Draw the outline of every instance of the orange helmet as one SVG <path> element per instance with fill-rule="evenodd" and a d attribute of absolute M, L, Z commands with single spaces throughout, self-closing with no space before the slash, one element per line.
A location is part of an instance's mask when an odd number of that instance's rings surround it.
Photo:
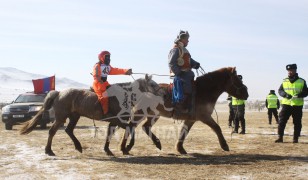
<path fill-rule="evenodd" d="M 105 60 L 105 58 L 106 55 L 110 55 L 110 52 L 106 51 L 102 51 L 98 56 L 98 58 L 103 64 Z"/>

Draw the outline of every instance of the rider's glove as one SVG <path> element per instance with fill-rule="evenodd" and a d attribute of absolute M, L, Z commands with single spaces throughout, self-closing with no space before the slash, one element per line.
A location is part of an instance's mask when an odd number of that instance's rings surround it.
<path fill-rule="evenodd" d="M 196 69 L 198 69 L 200 67 L 200 63 L 196 63 L 195 68 Z"/>
<path fill-rule="evenodd" d="M 291 99 L 292 97 L 292 95 L 288 94 L 286 96 L 287 99 Z"/>
<path fill-rule="evenodd" d="M 125 74 L 127 75 L 131 75 L 132 73 L 132 69 L 128 69 Z"/>

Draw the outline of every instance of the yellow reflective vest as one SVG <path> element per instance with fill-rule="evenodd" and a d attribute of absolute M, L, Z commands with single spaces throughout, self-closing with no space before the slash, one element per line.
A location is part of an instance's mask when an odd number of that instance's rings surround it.
<path fill-rule="evenodd" d="M 235 98 L 237 97 L 232 96 L 232 105 L 235 105 L 233 106 L 238 105 L 244 105 L 245 104 L 245 100 L 239 99 Z"/>
<path fill-rule="evenodd" d="M 278 108 L 277 102 L 278 98 L 277 96 L 273 94 L 269 94 L 266 99 L 267 99 L 267 108 Z"/>
<path fill-rule="evenodd" d="M 296 82 L 291 83 L 288 77 L 283 80 L 282 86 L 285 92 L 288 94 L 292 95 L 292 97 L 291 99 L 283 98 L 281 102 L 281 103 L 285 105 L 296 106 L 303 106 L 304 102 L 303 98 L 299 97 L 293 97 L 295 96 L 302 92 L 304 85 L 304 80 L 300 78 L 295 81 Z"/>

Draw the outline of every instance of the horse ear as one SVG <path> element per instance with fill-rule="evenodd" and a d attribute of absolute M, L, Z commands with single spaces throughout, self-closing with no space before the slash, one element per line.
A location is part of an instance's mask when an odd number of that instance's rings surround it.
<path fill-rule="evenodd" d="M 236 74 L 236 67 L 233 67 L 231 72 L 234 74 Z"/>
<path fill-rule="evenodd" d="M 147 74 L 145 76 L 146 81 L 150 81 L 152 78 L 152 76 Z"/>

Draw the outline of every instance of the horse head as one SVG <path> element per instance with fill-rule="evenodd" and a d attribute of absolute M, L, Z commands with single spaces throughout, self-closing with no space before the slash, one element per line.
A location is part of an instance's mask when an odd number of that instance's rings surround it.
<path fill-rule="evenodd" d="M 237 76 L 236 68 L 234 67 L 228 67 L 226 68 L 222 68 L 215 71 L 211 72 L 208 73 L 198 77 L 196 80 L 196 85 L 198 96 L 198 100 L 199 98 L 201 101 L 205 101 L 200 99 L 204 98 L 206 99 L 210 99 L 215 102 L 222 93 L 225 92 L 237 98 L 246 100 L 249 97 L 247 88 L 243 83 L 241 79 Z"/>
<path fill-rule="evenodd" d="M 153 79 L 152 81 L 152 76 L 147 74 L 146 73 L 145 78 L 142 78 L 138 79 L 133 83 L 137 83 L 139 85 L 139 89 L 143 92 L 149 92 L 155 95 L 162 96 L 163 96 L 164 93 L 160 87 L 158 83 L 156 83 Z"/>
<path fill-rule="evenodd" d="M 236 97 L 237 98 L 247 100 L 248 96 L 249 96 L 247 87 L 244 85 L 242 81 L 237 75 L 236 67 L 230 67 L 228 68 L 227 69 L 228 74 L 227 76 L 225 86 L 225 91 L 232 96 Z"/>

